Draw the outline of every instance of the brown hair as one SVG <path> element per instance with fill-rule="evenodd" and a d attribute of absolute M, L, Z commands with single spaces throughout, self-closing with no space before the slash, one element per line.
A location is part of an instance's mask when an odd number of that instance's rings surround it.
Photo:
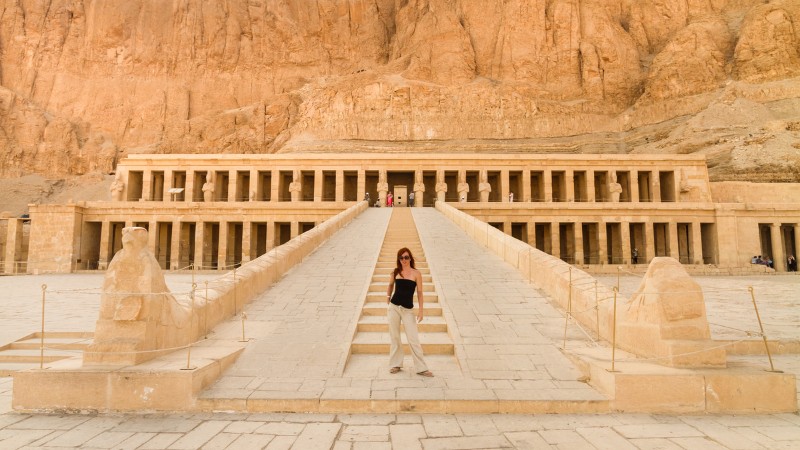
<path fill-rule="evenodd" d="M 415 269 L 415 261 L 413 255 L 409 249 L 404 247 L 397 251 L 396 266 L 393 272 L 393 278 L 396 278 L 398 274 L 402 277 L 402 266 L 400 261 L 400 257 L 407 252 L 410 257 L 410 266 Z"/>

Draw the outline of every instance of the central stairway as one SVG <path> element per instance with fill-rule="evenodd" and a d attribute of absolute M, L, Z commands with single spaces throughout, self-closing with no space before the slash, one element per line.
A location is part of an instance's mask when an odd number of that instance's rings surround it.
<path fill-rule="evenodd" d="M 354 365 L 364 365 L 366 361 L 357 355 L 371 355 L 371 370 L 382 364 L 388 372 L 388 357 L 390 345 L 387 318 L 387 290 L 391 274 L 396 265 L 397 251 L 406 246 L 413 254 L 416 268 L 421 272 L 423 279 L 424 305 L 424 319 L 418 326 L 420 342 L 428 364 L 432 371 L 436 372 L 436 355 L 450 355 L 447 359 L 454 363 L 454 344 L 448 333 L 448 329 L 425 255 L 419 237 L 410 208 L 395 208 L 393 210 L 368 291 L 350 350 L 351 357 L 348 369 Z M 404 373 L 413 373 L 413 363 L 408 356 L 404 362 Z M 410 355 L 404 331 L 401 334 L 405 354 Z M 414 303 L 416 308 L 420 306 L 415 293 Z"/>

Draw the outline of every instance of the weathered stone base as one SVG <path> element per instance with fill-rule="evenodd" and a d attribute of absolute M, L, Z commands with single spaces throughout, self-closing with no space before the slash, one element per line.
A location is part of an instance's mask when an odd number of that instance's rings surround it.
<path fill-rule="evenodd" d="M 762 368 L 729 365 L 726 369 L 691 369 L 671 368 L 652 363 L 630 360 L 631 355 L 618 351 L 615 372 L 611 372 L 611 349 L 582 349 L 571 352 L 591 378 L 591 384 L 613 399 L 611 403 L 611 410 L 622 412 L 760 414 L 798 411 L 795 374 L 770 372 Z"/>
<path fill-rule="evenodd" d="M 122 367 L 94 366 L 82 366 L 81 357 L 60 361 L 43 370 L 36 369 L 14 373 L 12 405 L 16 411 L 61 412 L 87 411 L 92 412 L 133 411 L 167 411 L 192 410 L 198 393 L 215 381 L 241 354 L 243 347 L 218 347 L 196 347 L 192 349 L 191 370 L 184 370 L 187 366 L 187 351 L 180 351 L 139 365 Z"/>

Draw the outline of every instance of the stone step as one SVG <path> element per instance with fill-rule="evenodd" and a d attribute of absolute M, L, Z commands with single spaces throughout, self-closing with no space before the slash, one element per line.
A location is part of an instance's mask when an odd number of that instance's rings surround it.
<path fill-rule="evenodd" d="M 389 270 L 386 271 L 376 271 L 373 275 L 372 282 L 385 282 L 392 272 Z M 428 273 L 422 273 L 423 283 L 433 283 L 432 276 Z"/>
<path fill-rule="evenodd" d="M 15 372 L 32 369 L 38 369 L 40 365 L 37 358 L 37 362 L 0 362 L 0 377 L 8 377 L 12 376 Z"/>
<path fill-rule="evenodd" d="M 362 316 L 386 316 L 387 306 L 385 302 L 376 302 L 372 303 L 366 303 L 362 310 Z M 442 310 L 438 303 L 424 305 L 424 316 L 442 316 Z"/>
<path fill-rule="evenodd" d="M 389 285 L 388 281 L 383 282 L 377 281 L 373 281 L 369 287 L 368 292 L 381 292 L 386 293 Z M 435 287 L 432 283 L 427 285 L 423 280 L 424 294 L 426 294 L 429 292 L 433 293 L 435 291 Z"/>
<path fill-rule="evenodd" d="M 359 321 L 357 327 L 357 331 L 362 332 L 379 332 L 388 333 L 388 324 L 385 317 L 379 316 L 362 316 Z M 417 324 L 418 329 L 420 333 L 447 332 L 447 325 L 442 316 L 431 316 L 429 317 L 425 317 L 422 322 Z"/>
<path fill-rule="evenodd" d="M 37 348 L 36 351 L 26 350 L 5 350 L 0 353 L 0 363 L 38 363 L 40 360 L 40 354 Z M 67 353 L 50 350 L 45 349 L 43 358 L 44 363 L 57 361 L 76 355 L 73 353 Z"/>
<path fill-rule="evenodd" d="M 87 340 L 78 340 L 66 338 L 54 339 L 47 337 L 44 343 L 46 349 L 67 350 L 85 350 L 91 342 L 91 339 Z M 4 349 L 13 350 L 39 350 L 40 343 L 40 339 L 28 339 L 17 341 L 7 345 Z"/>
<path fill-rule="evenodd" d="M 390 337 L 388 333 L 372 332 L 361 332 L 356 335 L 351 348 L 353 354 L 388 354 L 390 347 Z M 425 354 L 438 355 L 446 354 L 450 355 L 454 354 L 454 345 L 446 333 L 419 333 L 419 340 Z M 403 345 L 404 353 L 409 354 L 410 350 L 409 346 L 404 341 Z M 405 340 L 403 334 L 401 334 L 402 339 Z"/>
<path fill-rule="evenodd" d="M 396 267 L 396 264 L 394 260 L 389 261 L 378 261 L 376 264 L 376 269 L 382 269 L 388 268 L 392 269 Z M 415 268 L 421 271 L 424 269 L 428 269 L 428 265 L 427 262 L 415 262 Z"/>

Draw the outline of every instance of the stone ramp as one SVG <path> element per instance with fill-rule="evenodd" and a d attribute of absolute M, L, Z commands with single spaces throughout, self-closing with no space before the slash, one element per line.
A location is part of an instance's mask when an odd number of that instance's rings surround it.
<path fill-rule="evenodd" d="M 381 260 L 381 250 L 392 210 L 370 208 L 339 232 L 269 290 L 248 305 L 246 327 L 250 342 L 238 361 L 196 401 L 197 410 L 228 410 L 258 412 L 412 412 L 553 413 L 608 412 L 609 400 L 578 379 L 583 375 L 538 328 L 563 323 L 563 317 L 510 267 L 480 247 L 436 210 L 418 208 L 411 210 L 422 244 L 419 253 L 427 257 L 417 267 L 431 269 L 430 287 L 439 295 L 429 305 L 439 304 L 440 315 L 428 314 L 431 335 L 445 335 L 456 355 L 426 353 L 426 360 L 436 377 L 424 378 L 405 370 L 398 374 L 388 374 L 388 345 L 384 354 L 349 354 L 350 346 L 362 332 L 389 337 L 381 321 L 380 306 L 385 310 L 385 286 L 380 279 L 392 268 L 398 242 L 391 242 L 391 264 Z M 213 339 L 231 340 L 241 335 L 241 322 L 231 321 L 216 328 Z M 367 312 L 372 303 L 375 314 Z"/>

